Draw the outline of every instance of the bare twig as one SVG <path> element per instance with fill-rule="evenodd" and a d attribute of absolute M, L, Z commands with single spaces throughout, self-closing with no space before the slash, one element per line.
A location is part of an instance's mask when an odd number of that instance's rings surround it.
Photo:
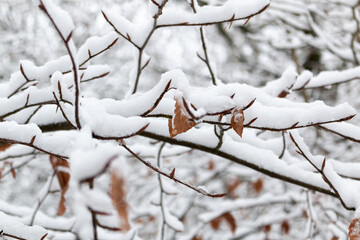
<path fill-rule="evenodd" d="M 53 180 L 57 173 L 57 170 L 54 170 L 52 175 L 49 178 L 49 180 L 46 193 L 38 199 L 37 205 L 36 206 L 31 217 L 31 219 L 29 225 L 32 226 L 34 222 L 36 215 L 40 208 L 43 203 L 48 195 L 49 195 L 51 188 Z"/>
<path fill-rule="evenodd" d="M 174 171 L 173 172 L 169 174 L 164 172 L 157 167 L 154 166 L 150 163 L 144 160 L 138 155 L 125 145 L 122 145 L 128 152 L 145 165 L 159 174 L 160 174 L 172 180 L 177 183 L 181 184 L 201 194 L 209 197 L 216 198 L 222 197 L 226 195 L 227 194 L 211 194 L 207 192 L 202 189 L 200 189 L 189 184 L 180 180 L 173 175 Z"/>
<path fill-rule="evenodd" d="M 352 54 L 353 52 L 354 61 L 357 66 L 360 65 L 360 62 L 357 53 L 356 46 L 355 46 L 357 41 L 359 41 L 360 37 L 360 20 L 357 11 L 358 10 L 360 6 L 360 2 L 359 2 L 354 6 L 352 8 L 353 19 L 355 20 L 356 24 L 356 30 L 352 35 L 351 46 Z"/>
<path fill-rule="evenodd" d="M 204 53 L 205 59 L 199 56 L 202 61 L 205 62 L 206 65 L 209 71 L 212 81 L 213 85 L 217 85 L 216 82 L 216 78 L 213 70 L 211 66 L 210 60 L 208 54 L 207 47 L 204 30 L 202 26 L 200 26 L 200 36 L 202 44 L 202 46 Z M 191 6 L 193 10 L 194 13 L 197 13 L 195 4 L 194 0 L 191 0 Z"/>
<path fill-rule="evenodd" d="M 334 192 L 336 196 L 340 201 L 342 205 L 345 209 L 355 211 L 356 209 L 352 207 L 348 207 L 342 198 L 340 194 L 336 188 L 331 182 L 330 180 L 326 175 L 324 171 L 324 169 L 326 162 L 326 157 L 324 160 L 321 169 L 316 166 L 310 158 L 311 157 L 307 156 L 300 146 L 296 141 L 290 132 L 289 135 L 291 139 L 295 145 L 299 152 L 297 152 L 306 159 L 316 170 L 316 171 L 320 173 L 324 180 Z"/>
<path fill-rule="evenodd" d="M 165 236 L 165 230 L 166 218 L 164 206 L 164 191 L 161 176 L 158 172 L 158 178 L 160 190 L 160 207 L 162 216 L 161 229 L 160 236 L 160 240 L 164 240 Z M 165 143 L 162 143 L 159 149 L 157 157 L 157 163 L 159 170 L 161 167 L 161 152 L 165 145 Z"/>
<path fill-rule="evenodd" d="M 76 63 L 75 56 L 74 57 L 69 43 L 70 41 L 72 36 L 72 32 L 70 32 L 69 36 L 63 36 L 59 28 L 53 18 L 49 13 L 42 1 L 43 0 L 40 0 L 40 4 L 39 6 L 41 10 L 43 10 L 52 23 L 57 32 L 61 38 L 66 48 L 72 63 L 72 69 L 74 77 L 75 93 L 75 119 L 76 125 L 78 129 L 81 129 L 81 126 L 79 114 L 79 109 L 80 105 L 79 101 L 80 95 L 80 91 L 78 71 L 78 67 Z"/>
<path fill-rule="evenodd" d="M 135 47 L 138 49 L 137 70 L 133 91 L 132 92 L 133 94 L 137 92 L 139 82 L 141 74 L 148 62 L 143 65 L 142 61 L 144 50 L 146 47 L 152 36 L 157 29 L 165 27 L 188 26 L 201 26 L 212 25 L 240 20 L 248 19 L 265 11 L 269 5 L 269 4 L 262 9 L 255 13 L 248 16 L 243 17 L 239 18 L 235 18 L 234 16 L 230 19 L 220 21 L 200 23 L 186 23 L 188 22 L 183 23 L 167 24 L 158 25 L 158 19 L 162 13 L 164 8 L 168 1 L 169 0 L 163 0 L 161 4 L 159 4 L 155 1 L 151 2 L 158 7 L 158 12 L 154 15 L 153 20 L 154 18 L 153 26 L 143 43 L 139 45 L 132 41 L 131 37 L 127 34 L 121 33 L 116 27 L 109 19 L 106 14 L 102 12 L 105 19 L 113 28 L 118 34 L 128 41 Z M 211 67 L 208 57 L 206 57 L 205 62 L 207 61 L 209 63 L 208 67 L 212 74 L 211 74 L 213 79 L 216 79 Z M 202 33 L 203 38 L 203 42 L 205 42 L 204 34 Z M 216 86 L 216 81 L 213 80 L 213 84 L 214 82 Z M 206 44 L 205 47 L 206 49 Z"/>

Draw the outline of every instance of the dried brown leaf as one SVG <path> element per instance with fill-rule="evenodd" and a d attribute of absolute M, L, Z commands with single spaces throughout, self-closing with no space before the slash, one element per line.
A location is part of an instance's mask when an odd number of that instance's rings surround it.
<path fill-rule="evenodd" d="M 238 178 L 232 179 L 227 181 L 226 185 L 228 193 L 232 196 L 235 197 L 236 195 L 235 191 L 242 182 L 241 182 L 240 178 L 236 177 Z"/>
<path fill-rule="evenodd" d="M 233 216 L 230 212 L 226 212 L 228 213 L 223 214 L 223 217 L 225 220 L 229 225 L 232 232 L 233 233 L 235 233 L 237 227 L 235 218 Z"/>
<path fill-rule="evenodd" d="M 2 174 L 6 167 L 6 166 L 10 164 L 8 161 L 4 161 L 3 165 L 0 169 L 0 180 L 2 178 Z"/>
<path fill-rule="evenodd" d="M 175 99 L 176 103 L 175 102 L 175 107 L 173 119 L 169 119 L 168 124 L 170 136 L 172 138 L 181 133 L 183 133 L 187 131 L 196 125 L 195 121 L 190 121 L 185 109 L 182 103 L 177 99 Z"/>
<path fill-rule="evenodd" d="M 306 220 L 307 219 L 309 218 L 308 212 L 305 210 L 303 210 L 302 214 Z"/>
<path fill-rule="evenodd" d="M 2 152 L 6 150 L 12 146 L 12 144 L 8 144 L 0 143 L 0 152 Z"/>
<path fill-rule="evenodd" d="M 191 239 L 193 240 L 203 240 L 204 238 L 200 235 L 196 235 L 196 236 Z"/>
<path fill-rule="evenodd" d="M 244 126 L 244 121 L 245 119 L 244 114 L 242 109 L 238 108 L 236 108 L 233 113 L 231 120 L 231 123 L 232 127 L 237 134 L 241 137 L 242 137 Z"/>
<path fill-rule="evenodd" d="M 42 237 L 40 240 L 45 240 L 46 236 L 47 238 L 48 233 L 47 233 L 43 236 Z"/>
<path fill-rule="evenodd" d="M 348 237 L 349 235 L 350 240 L 360 240 L 360 220 L 359 218 L 355 218 L 355 220 L 354 218 L 349 226 L 349 232 Z"/>
<path fill-rule="evenodd" d="M 285 98 L 289 93 L 289 92 L 285 90 L 281 92 L 278 96 L 278 98 Z"/>
<path fill-rule="evenodd" d="M 253 188 L 256 193 L 260 193 L 262 191 L 263 187 L 263 180 L 264 179 L 260 178 L 258 179 L 254 182 L 252 184 Z"/>
<path fill-rule="evenodd" d="M 17 175 L 15 170 L 11 165 L 11 170 L 10 168 L 11 172 L 11 173 L 14 179 L 16 179 Z"/>
<path fill-rule="evenodd" d="M 115 170 L 113 170 L 111 176 L 111 185 L 110 196 L 112 200 L 113 205 L 115 208 L 121 221 L 120 227 L 122 231 L 127 231 L 131 228 L 130 227 L 128 212 L 128 204 L 126 198 L 126 192 L 125 188 L 126 184 L 125 179 L 117 174 Z"/>
<path fill-rule="evenodd" d="M 264 231 L 267 235 L 271 230 L 271 226 L 269 223 L 267 226 L 266 224 L 263 228 Z"/>
<path fill-rule="evenodd" d="M 281 224 L 281 228 L 284 234 L 288 235 L 290 231 L 290 225 L 288 221 L 286 220 L 284 220 Z"/>
<path fill-rule="evenodd" d="M 222 216 L 217 217 L 210 221 L 210 226 L 211 226 L 214 231 L 215 229 L 215 231 L 219 229 L 221 222 L 221 221 L 225 220 L 223 221 L 227 222 L 230 227 L 230 228 L 233 233 L 235 232 L 237 227 L 235 218 L 233 216 L 230 212 L 227 212 L 221 215 Z"/>
<path fill-rule="evenodd" d="M 211 159 L 208 163 L 208 168 L 211 172 L 212 171 L 215 169 L 215 164 L 213 160 Z"/>
<path fill-rule="evenodd" d="M 65 195 L 68 189 L 70 177 L 70 173 L 62 171 L 58 171 L 57 174 L 57 178 L 60 186 L 61 192 L 61 196 L 58 208 L 58 214 L 56 215 L 61 216 L 65 213 L 66 209 L 65 201 Z M 69 164 L 67 161 L 57 157 L 50 155 L 50 162 L 54 170 L 60 167 L 69 168 Z"/>
<path fill-rule="evenodd" d="M 210 225 L 212 229 L 216 231 L 217 230 L 218 230 L 220 225 L 221 219 L 221 215 L 220 217 L 214 218 L 214 219 L 210 221 Z"/>

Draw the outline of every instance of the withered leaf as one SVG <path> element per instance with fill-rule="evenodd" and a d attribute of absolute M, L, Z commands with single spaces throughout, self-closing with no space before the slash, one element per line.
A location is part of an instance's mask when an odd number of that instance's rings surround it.
<path fill-rule="evenodd" d="M 6 166 L 10 164 L 8 161 L 4 161 L 3 165 L 0 169 L 0 180 L 2 178 L 2 174 L 6 167 Z"/>
<path fill-rule="evenodd" d="M 253 188 L 256 193 L 260 193 L 262 191 L 263 187 L 263 180 L 264 179 L 260 178 L 258 179 L 254 182 L 252 184 Z"/>
<path fill-rule="evenodd" d="M 235 197 L 236 195 L 235 191 L 241 183 L 241 181 L 238 177 L 234 179 L 232 179 L 227 181 L 226 186 L 228 192 L 231 196 Z"/>
<path fill-rule="evenodd" d="M 233 233 L 235 233 L 237 227 L 235 218 L 233 216 L 230 212 L 228 212 L 224 214 L 223 217 L 229 225 L 232 232 Z"/>
<path fill-rule="evenodd" d="M 111 185 L 110 196 L 112 200 L 113 205 L 115 208 L 121 221 L 120 225 L 120 229 L 123 231 L 128 231 L 130 228 L 130 226 L 128 214 L 128 204 L 126 198 L 126 194 L 125 185 L 126 187 L 125 179 L 117 174 L 115 170 L 113 170 L 111 174 Z"/>
<path fill-rule="evenodd" d="M 288 235 L 290 231 L 290 225 L 288 221 L 286 220 L 284 220 L 281 225 L 281 228 L 284 234 Z"/>
<path fill-rule="evenodd" d="M 349 226 L 349 232 L 348 237 L 349 235 L 350 240 L 360 240 L 360 220 L 359 218 L 355 218 L 355 220 L 354 218 Z"/>
<path fill-rule="evenodd" d="M 208 168 L 211 172 L 212 171 L 215 169 L 215 164 L 213 160 L 211 159 L 208 163 Z"/>
<path fill-rule="evenodd" d="M 15 169 L 11 166 L 11 167 L 10 171 L 11 169 L 11 173 L 14 179 L 16 179 L 17 174 L 16 173 Z"/>
<path fill-rule="evenodd" d="M 57 216 L 61 216 L 65 213 L 66 209 L 65 201 L 65 195 L 68 189 L 69 182 L 70 178 L 70 174 L 66 172 L 62 171 L 58 171 L 57 174 L 57 178 L 60 186 L 61 192 L 61 196 L 58 208 Z M 58 168 L 59 167 L 69 168 L 69 163 L 65 160 L 56 157 L 52 155 L 50 155 L 50 162 L 54 170 Z"/>
<path fill-rule="evenodd" d="M 47 237 L 48 233 L 47 233 L 43 236 L 42 237 L 40 240 L 43 240 Z"/>
<path fill-rule="evenodd" d="M 197 235 L 193 237 L 192 240 L 203 240 L 203 237 L 201 235 Z"/>
<path fill-rule="evenodd" d="M 220 225 L 221 217 L 222 216 L 215 218 L 214 219 L 210 221 L 210 225 L 213 230 L 218 230 Z"/>
<path fill-rule="evenodd" d="M 241 108 L 235 108 L 231 119 L 231 123 L 232 127 L 237 134 L 241 137 L 242 137 L 244 125 L 244 121 L 245 119 L 243 111 Z"/>
<path fill-rule="evenodd" d="M 187 131 L 196 125 L 195 121 L 190 121 L 185 109 L 182 103 L 176 98 L 175 97 L 176 104 L 175 102 L 175 107 L 173 119 L 169 119 L 168 124 L 170 136 L 172 138 L 181 133 L 183 133 Z"/>
<path fill-rule="evenodd" d="M 234 233 L 236 230 L 237 224 L 236 226 L 236 221 L 232 214 L 229 212 L 227 212 L 221 215 L 222 216 L 217 217 L 210 221 L 210 226 L 211 226 L 213 230 L 218 230 L 220 226 L 221 221 L 223 220 L 228 223 L 232 232 Z"/>
<path fill-rule="evenodd" d="M 65 213 L 66 209 L 65 200 L 66 202 L 64 195 L 65 194 L 61 194 L 60 203 L 59 201 L 58 211 L 57 215 L 60 216 L 61 216 Z"/>
<path fill-rule="evenodd" d="M 285 98 L 289 93 L 290 92 L 285 90 L 281 92 L 278 96 L 278 98 Z"/>
<path fill-rule="evenodd" d="M 0 142 L 0 152 L 2 152 L 6 150 L 13 145 L 11 144 L 5 144 L 2 142 Z"/>
<path fill-rule="evenodd" d="M 271 230 L 271 226 L 269 223 L 267 226 L 266 224 L 263 228 L 263 229 L 266 234 L 270 232 Z"/>

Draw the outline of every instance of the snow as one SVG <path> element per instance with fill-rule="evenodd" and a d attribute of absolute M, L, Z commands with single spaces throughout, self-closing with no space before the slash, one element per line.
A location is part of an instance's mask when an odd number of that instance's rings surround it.
<path fill-rule="evenodd" d="M 134 24 L 124 17 L 118 14 L 115 10 L 109 9 L 102 10 L 105 14 L 107 18 L 114 26 L 116 30 L 120 33 L 126 38 L 128 38 L 138 46 L 142 46 L 145 41 L 148 34 L 151 31 L 153 24 L 151 21 L 149 21 L 142 23 Z"/>
<path fill-rule="evenodd" d="M 350 123 L 340 122 L 342 123 L 333 123 L 325 124 L 321 125 L 321 127 L 334 133 L 348 138 L 354 141 L 360 141 L 360 127 Z"/>
<path fill-rule="evenodd" d="M 118 35 L 114 32 L 109 32 L 109 33 L 101 37 L 96 36 L 88 38 L 84 44 L 79 48 L 77 56 L 78 57 L 78 61 L 80 64 L 86 61 L 89 57 L 89 50 L 92 56 L 93 56 L 99 53 L 105 49 L 113 43 L 118 37 Z"/>
<path fill-rule="evenodd" d="M 104 171 L 109 164 L 118 157 L 118 149 L 116 145 L 112 143 L 96 143 L 96 141 L 92 139 L 91 135 L 91 131 L 89 127 L 84 126 L 83 130 L 81 132 L 73 143 L 73 147 L 75 148 L 70 157 L 70 164 L 71 174 L 72 178 L 76 179 L 80 182 L 95 177 Z M 85 161 L 87 164 L 83 165 Z"/>
<path fill-rule="evenodd" d="M 95 77 L 97 77 L 108 73 L 112 71 L 108 65 L 91 65 L 83 72 L 84 74 L 82 77 L 81 81 L 87 81 Z"/>
<path fill-rule="evenodd" d="M 13 121 L 11 122 L 1 122 L 0 125 L 0 139 L 10 139 L 16 142 L 19 142 L 30 143 L 33 137 L 41 134 L 41 130 L 39 129 L 37 125 L 33 124 L 24 125 L 20 125 Z"/>
<path fill-rule="evenodd" d="M 100 102 L 95 100 L 90 102 L 90 101 L 83 103 L 82 107 L 84 109 L 82 117 L 84 122 L 88 124 L 94 133 L 103 137 L 117 137 L 119 138 L 132 135 L 137 132 L 141 129 L 145 127 L 149 122 L 145 119 L 140 117 L 133 117 L 125 118 L 121 116 L 106 113 L 106 110 L 98 103 Z"/>
<path fill-rule="evenodd" d="M 7 215 L 2 212 L 0 212 L 0 229 L 5 232 L 3 233 L 5 234 L 14 236 L 29 240 L 38 240 L 42 238 L 46 233 L 47 235 L 47 231 L 41 227 L 37 226 L 34 226 L 30 227 L 25 225 L 12 216 Z"/>
<path fill-rule="evenodd" d="M 12 74 L 8 81 L 0 84 L 0 141 L 20 143 L 0 152 L 0 166 L 3 176 L 12 172 L 10 167 L 19 167 L 31 160 L 30 167 L 18 172 L 44 184 L 36 188 L 40 198 L 47 194 L 49 172 L 37 173 L 45 160 L 48 165 L 48 154 L 58 155 L 69 162 L 70 184 L 66 197 L 68 210 L 65 217 L 57 217 L 47 201 L 39 210 L 33 223 L 48 229 L 74 232 L 81 239 L 92 239 L 93 227 L 90 209 L 110 215 L 98 215 L 97 220 L 106 226 L 117 227 L 119 220 L 108 193 L 110 171 L 115 171 L 129 183 L 130 215 L 134 228 L 127 233 L 113 232 L 98 228 L 99 239 L 141 239 L 136 235 L 148 230 L 135 228 L 145 221 L 144 228 L 153 228 L 152 220 L 142 220 L 144 216 L 158 220 L 161 213 L 158 206 L 149 206 L 149 202 L 159 203 L 159 189 L 153 172 L 146 167 L 138 168 L 138 162 L 120 145 L 124 144 L 154 166 L 162 139 L 168 141 L 162 152 L 164 167 L 160 170 L 169 174 L 174 168 L 178 178 L 197 186 L 200 191 L 223 192 L 228 180 L 235 176 L 249 184 L 262 173 L 284 182 L 288 182 L 326 193 L 338 194 L 345 204 L 353 209 L 360 206 L 359 178 L 360 164 L 353 160 L 328 158 L 323 168 L 324 156 L 312 155 L 313 146 L 308 146 L 295 128 L 317 127 L 360 143 L 360 129 L 356 124 L 357 119 L 351 124 L 342 122 L 354 116 L 357 112 L 349 103 L 339 103 L 338 98 L 325 101 L 302 102 L 293 91 L 330 86 L 360 78 L 360 67 L 350 67 L 346 70 L 324 71 L 315 76 L 309 70 L 298 74 L 288 53 L 292 50 L 303 64 L 310 48 L 315 48 L 325 59 L 330 54 L 342 59 L 341 63 L 331 58 L 321 61 L 323 69 L 341 69 L 339 65 L 352 66 L 353 56 L 350 47 L 332 36 L 329 26 L 320 25 L 328 16 L 312 5 L 299 1 L 275 1 L 268 14 L 261 14 L 240 39 L 236 30 L 228 34 L 239 54 L 251 59 L 257 66 L 229 63 L 229 68 L 216 70 L 216 63 L 232 59 L 225 49 L 212 44 L 219 38 L 212 39 L 216 30 L 207 29 L 206 34 L 212 68 L 225 78 L 212 87 L 210 80 L 203 86 L 210 74 L 203 71 L 185 54 L 174 65 L 188 64 L 190 68 L 167 70 L 173 68 L 156 61 L 164 54 L 158 50 L 172 50 L 182 53 L 174 43 L 171 48 L 163 48 L 162 43 L 172 40 L 173 28 L 163 35 L 156 33 L 146 49 L 141 48 L 154 29 L 165 32 L 165 26 L 200 26 L 221 22 L 231 25 L 233 20 L 244 18 L 239 25 L 267 6 L 270 0 L 244 0 L 210 1 L 208 6 L 197 6 L 197 13 L 192 13 L 190 6 L 179 7 L 177 1 L 169 1 L 158 19 L 153 19 L 158 9 L 151 0 L 148 7 L 141 8 L 140 17 L 133 14 L 143 1 L 127 1 L 127 7 L 110 7 L 103 11 L 116 30 L 101 36 L 90 37 L 77 51 L 73 40 L 68 38 L 74 28 L 70 15 L 48 0 L 42 1 L 69 49 L 68 53 L 75 58 L 73 63 L 68 55 L 43 63 L 41 58 L 33 61 L 24 60 L 20 62 L 21 71 Z M 266 183 L 263 192 L 252 195 L 244 185 L 238 187 L 240 199 L 233 196 L 217 199 L 209 199 L 196 193 L 186 194 L 170 179 L 163 181 L 164 198 L 164 213 L 167 226 L 179 233 L 172 238 L 184 239 L 191 233 L 198 234 L 203 225 L 227 212 L 258 207 L 264 208 L 260 215 L 253 210 L 254 218 L 243 219 L 233 237 L 255 229 L 265 238 L 259 230 L 266 224 L 276 225 L 284 220 L 303 219 L 303 209 L 306 204 L 305 194 L 293 194 L 299 190 L 262 177 Z M 13 233 L 27 239 L 39 239 L 47 232 L 41 227 L 26 227 L 35 209 L 0 200 L 0 229 L 9 234 Z M 99 80 L 99 85 L 84 85 L 79 106 L 82 129 L 66 129 L 52 132 L 52 127 L 68 128 L 67 118 L 74 125 L 74 81 L 86 81 L 106 75 L 113 69 L 120 70 L 111 75 L 106 83 Z M 168 121 L 174 114 L 175 99 L 190 108 L 182 113 L 195 118 L 196 126 L 169 140 Z M 133 57 L 137 60 L 141 49 L 143 66 L 151 57 L 152 62 L 141 77 L 148 82 L 140 87 L 136 94 L 131 94 L 131 89 L 125 90 L 127 79 L 133 85 L 138 65 L 128 62 L 132 49 L 135 53 Z M 119 51 L 109 57 L 110 67 L 102 63 L 91 65 L 94 58 L 114 45 L 120 35 L 129 41 L 119 41 Z M 245 120 L 242 138 L 232 129 L 231 121 L 235 109 L 243 109 Z M 290 130 L 297 142 L 312 164 L 294 153 L 292 144 L 285 133 Z M 74 233 L 49 231 L 48 239 L 74 239 Z M 222 145 L 214 132 L 214 126 L 220 120 L 225 130 Z M 316 205 L 313 209 L 338 206 L 323 196 L 318 198 L 324 206 Z M 192 50 L 192 35 L 177 41 Z M 350 20 L 339 29 L 346 34 L 354 28 Z M 340 10 L 328 13 L 341 18 L 347 12 Z M 250 82 L 255 75 L 254 85 L 263 87 L 254 87 L 239 81 Z M 143 135 L 151 140 L 132 136 L 144 130 Z M 94 188 L 90 189 L 86 181 L 95 179 Z M 324 143 L 317 139 L 310 139 L 314 146 Z M 280 207 L 268 208 L 267 204 L 286 204 Z M 78 68 L 78 79 L 74 79 L 73 67 Z M 337 1 L 351 6 L 357 1 Z M 13 185 L 22 186 L 23 180 L 18 178 Z M 54 95 L 60 100 L 60 110 L 55 102 Z M 337 215 L 326 212 L 334 222 Z M 187 207 L 196 209 L 186 216 Z M 93 92 L 105 98 L 92 97 Z M 311 164 L 324 171 L 319 173 Z M 320 151 L 327 151 L 332 145 L 327 146 Z M 315 221 L 323 223 L 320 215 Z M 198 35 L 198 27 L 193 27 L 194 32 Z M 328 228 L 335 233 L 335 225 Z M 327 184 L 322 175 L 332 182 Z M 113 55 L 121 62 L 113 61 Z M 318 99 L 316 94 L 309 99 Z M 247 196 L 241 196 L 245 189 Z M 30 155 L 18 157 L 17 154 Z M 221 235 L 220 230 L 214 237 Z"/>
<path fill-rule="evenodd" d="M 172 228 L 179 232 L 184 231 L 184 226 L 182 222 L 175 216 L 172 214 L 165 208 L 164 211 L 164 215 L 166 223 Z"/>
<path fill-rule="evenodd" d="M 323 180 L 321 176 L 311 171 L 307 171 L 293 165 L 289 165 L 285 162 L 280 160 L 272 151 L 259 148 L 246 143 L 240 143 L 232 140 L 225 136 L 223 141 L 224 142 L 220 150 L 227 155 L 229 159 L 242 165 L 268 172 L 275 173 L 285 177 L 293 181 L 297 181 L 316 186 L 323 189 L 329 189 L 328 185 Z M 203 127 L 200 129 L 193 128 L 186 133 L 180 134 L 175 137 L 178 141 L 187 143 L 197 145 L 201 142 L 201 146 L 210 149 L 212 149 L 217 146 L 218 141 L 217 137 L 213 134 L 213 127 Z M 167 121 L 155 119 L 149 126 L 146 131 L 161 136 L 170 136 L 166 128 L 167 125 Z"/>
<path fill-rule="evenodd" d="M 360 78 L 360 67 L 354 67 L 356 68 L 351 68 L 346 70 L 338 71 L 325 71 L 321 72 L 318 76 L 312 78 L 309 83 L 304 87 L 309 88 L 313 88 L 326 86 L 340 83 L 358 79 Z"/>
<path fill-rule="evenodd" d="M 270 204 L 281 204 L 295 202 L 304 202 L 304 197 L 298 196 L 294 196 L 290 194 L 285 194 L 281 196 L 275 196 L 271 194 L 266 194 L 256 198 L 242 199 L 233 200 L 235 201 L 223 200 L 215 205 L 212 204 L 207 207 L 211 210 L 208 212 L 206 212 L 199 215 L 199 219 L 204 222 L 208 222 L 217 217 L 221 216 L 222 214 L 236 210 L 250 208 L 263 205 Z"/>
<path fill-rule="evenodd" d="M 291 68 L 286 69 L 280 79 L 273 81 L 269 82 L 263 89 L 266 93 L 275 97 L 279 96 L 283 91 L 288 92 L 289 92 L 297 79 L 297 74 L 294 68 L 290 67 Z"/>
<path fill-rule="evenodd" d="M 231 20 L 234 16 L 234 19 L 245 18 L 249 17 L 253 14 L 257 13 L 269 4 L 271 2 L 268 0 L 256 0 L 250 1 L 228 0 L 221 6 L 204 6 L 200 8 L 197 8 L 197 13 L 193 13 L 182 11 L 181 10 L 168 8 L 164 10 L 158 21 L 158 25 L 162 26 L 173 25 L 180 25 L 186 23 L 185 25 L 207 25 L 213 22 L 222 22 Z"/>
<path fill-rule="evenodd" d="M 72 19 L 68 13 L 57 6 L 51 1 L 53 0 L 41 0 L 42 3 L 57 26 L 61 34 L 62 38 L 67 39 L 70 34 L 73 30 L 74 29 L 74 25 Z"/>

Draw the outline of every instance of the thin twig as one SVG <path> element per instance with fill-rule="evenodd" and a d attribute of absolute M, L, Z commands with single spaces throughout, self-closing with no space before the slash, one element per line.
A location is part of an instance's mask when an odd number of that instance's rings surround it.
<path fill-rule="evenodd" d="M 337 197 L 340 201 L 343 207 L 348 210 L 354 211 L 357 210 L 353 207 L 348 207 L 342 198 L 340 194 L 336 188 L 331 182 L 330 180 L 326 175 L 324 171 L 324 169 L 326 162 L 326 158 L 324 159 L 322 168 L 321 169 L 317 167 L 309 157 L 305 153 L 292 135 L 290 132 L 289 135 L 291 139 L 295 145 L 301 155 L 302 156 L 320 173 L 324 180 L 334 192 Z"/>
<path fill-rule="evenodd" d="M 160 236 L 160 240 L 164 240 L 165 236 L 165 230 L 166 218 L 164 206 L 164 191 L 161 176 L 158 172 L 158 178 L 160 190 L 160 207 L 162 216 L 161 229 Z M 161 153 L 165 145 L 165 143 L 162 143 L 158 151 L 157 159 L 157 163 L 159 170 L 161 167 Z"/>
<path fill-rule="evenodd" d="M 306 239 L 308 240 L 312 239 L 313 234 L 313 230 L 315 223 L 314 224 L 314 219 L 312 207 L 312 203 L 310 197 L 310 193 L 311 192 L 307 191 L 307 201 L 309 216 L 308 215 L 309 219 L 309 231 L 308 235 Z"/>
<path fill-rule="evenodd" d="M 183 185 L 205 196 L 206 196 L 214 198 L 219 198 L 224 196 L 227 194 L 211 194 L 202 189 L 200 189 L 189 184 L 180 180 L 174 176 L 173 177 L 171 172 L 170 174 L 164 172 L 157 167 L 153 166 L 151 163 L 144 160 L 138 155 L 125 145 L 121 145 L 137 159 L 143 163 L 145 165 L 154 171 L 174 181 L 175 182 Z"/>
<path fill-rule="evenodd" d="M 57 173 L 57 170 L 54 170 L 52 175 L 49 177 L 49 181 L 46 193 L 39 199 L 38 198 L 38 202 L 31 217 L 31 219 L 29 225 L 32 226 L 34 222 L 36 215 L 40 208 L 43 203 L 48 195 L 49 195 L 51 188 L 53 180 Z"/>
<path fill-rule="evenodd" d="M 286 143 L 285 132 L 284 131 L 282 132 L 283 146 L 282 151 L 280 155 L 279 154 L 279 159 L 283 159 L 282 158 L 284 155 L 286 148 Z"/>
<path fill-rule="evenodd" d="M 360 3 L 359 1 L 355 6 L 352 7 L 353 20 L 355 20 L 356 24 L 356 30 L 352 35 L 351 46 L 352 54 L 353 52 L 354 61 L 357 66 L 360 65 L 360 62 L 357 53 L 356 46 L 356 41 L 360 39 L 360 20 L 357 11 L 358 7 L 359 9 Z"/>
<path fill-rule="evenodd" d="M 212 81 L 213 85 L 217 85 L 216 82 L 216 78 L 213 70 L 211 66 L 210 60 L 208 54 L 207 47 L 204 30 L 202 26 L 200 26 L 200 36 L 202 44 L 202 46 L 204 53 L 205 59 L 201 58 L 205 63 L 206 64 L 210 74 Z M 195 4 L 195 0 L 191 0 L 191 6 L 193 10 L 193 11 L 196 15 L 197 12 Z"/>
<path fill-rule="evenodd" d="M 53 25 L 63 42 L 66 48 L 72 64 L 72 69 L 74 77 L 75 93 L 75 119 L 76 125 L 78 129 L 81 129 L 81 125 L 80 121 L 79 112 L 80 103 L 79 102 L 80 94 L 80 90 L 78 72 L 78 68 L 76 62 L 75 57 L 71 51 L 69 43 L 72 37 L 72 32 L 70 32 L 69 36 L 63 36 L 59 28 L 55 22 L 52 16 L 50 15 L 42 1 L 43 0 L 40 0 L 40 9 L 42 9 L 47 16 L 49 18 Z"/>

